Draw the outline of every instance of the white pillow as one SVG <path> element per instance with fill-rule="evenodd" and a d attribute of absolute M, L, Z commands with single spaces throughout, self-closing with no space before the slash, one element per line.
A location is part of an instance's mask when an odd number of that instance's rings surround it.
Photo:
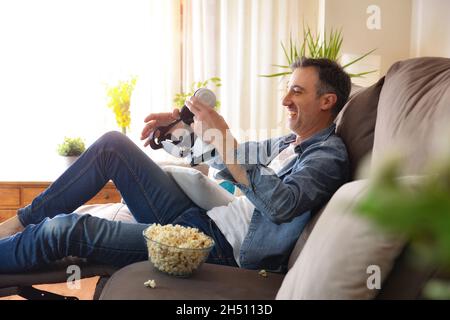
<path fill-rule="evenodd" d="M 93 216 L 108 220 L 115 221 L 120 221 L 130 223 L 137 223 L 127 206 L 123 203 L 110 203 L 108 204 L 104 204 L 84 205 L 75 210 L 75 213 L 82 214 L 89 214 Z"/>
<path fill-rule="evenodd" d="M 211 179 L 196 169 L 186 167 L 174 166 L 168 165 L 170 166 L 162 166 L 162 169 L 169 174 L 188 197 L 197 205 L 205 210 L 209 210 L 215 207 L 228 205 L 235 197 L 219 185 L 215 180 Z"/>

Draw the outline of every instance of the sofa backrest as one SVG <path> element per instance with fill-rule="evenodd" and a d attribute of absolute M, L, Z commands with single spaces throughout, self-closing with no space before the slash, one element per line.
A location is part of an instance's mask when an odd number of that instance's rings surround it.
<path fill-rule="evenodd" d="M 424 150 L 431 144 L 430 138 L 437 123 L 441 122 L 448 125 L 450 121 L 450 58 L 419 58 L 398 62 L 392 66 L 384 79 L 373 86 L 360 91 L 348 102 L 337 119 L 337 131 L 346 143 L 352 163 L 352 169 L 355 177 L 356 169 L 366 155 L 372 154 L 371 168 L 375 168 L 383 159 L 389 147 L 395 148 L 409 140 L 410 144 L 416 147 L 414 158 L 420 161 L 413 161 L 410 172 L 416 172 L 428 155 Z M 299 264 L 298 257 L 307 256 L 317 258 L 311 248 L 320 248 L 339 255 L 336 249 L 344 250 L 345 245 L 323 240 L 329 238 L 340 239 L 359 247 L 358 241 L 365 240 L 370 236 L 374 239 L 379 236 L 384 240 L 383 245 L 376 244 L 371 247 L 372 251 L 382 253 L 379 261 L 373 261 L 374 264 L 386 265 L 382 270 L 389 271 L 403 246 L 397 239 L 385 238 L 366 223 L 358 224 L 359 217 L 347 215 L 347 224 L 356 226 L 362 230 L 353 230 L 346 235 L 346 229 L 336 216 L 346 214 L 339 208 L 334 209 L 329 203 L 323 218 L 317 217 L 304 229 L 290 258 L 289 265 L 290 270 L 285 281 L 294 283 L 289 287 L 295 286 L 296 280 L 304 282 L 313 275 L 310 273 L 323 263 L 329 267 L 334 262 L 326 261 L 315 261 L 316 267 L 312 263 L 307 267 L 304 261 Z M 297 298 L 301 296 L 300 291 L 288 291 L 289 285 L 284 284 L 286 288 L 281 287 L 278 298 Z M 322 233 L 325 225 L 330 225 L 329 221 L 334 221 L 336 227 L 341 223 L 340 236 Z M 335 194 L 345 198 L 345 191 L 349 188 L 345 186 Z M 348 297 L 345 287 L 341 293 L 335 292 L 336 296 Z M 369 252 L 364 248 L 360 248 L 360 259 Z M 311 232 L 315 234 L 312 241 L 317 243 L 307 243 Z M 358 267 L 352 260 L 348 266 L 354 268 Z M 306 244 L 308 253 L 301 254 Z M 384 272 L 383 278 L 393 282 Z M 368 296 L 367 288 L 359 287 Z M 327 279 L 332 282 L 337 279 L 328 276 Z M 333 227 L 326 230 L 340 230 Z M 364 270 L 362 263 L 359 269 Z M 342 266 L 346 264 L 341 260 Z"/>
<path fill-rule="evenodd" d="M 361 176 L 357 174 L 357 170 L 363 160 L 367 159 L 370 160 L 371 153 L 373 145 L 375 126 L 380 92 L 384 82 L 384 76 L 375 84 L 367 88 L 362 89 L 352 96 L 338 115 L 336 119 L 336 132 L 343 140 L 347 148 L 350 161 L 351 171 L 351 180 Z"/>
<path fill-rule="evenodd" d="M 385 83 L 380 94 L 375 131 L 372 161 L 372 171 L 383 162 L 388 152 L 400 152 L 405 155 L 404 174 L 418 174 L 432 151 L 434 141 L 433 137 L 439 137 L 435 130 L 448 130 L 448 124 L 450 112 L 450 58 L 425 57 L 406 60 L 395 63 L 389 70 L 386 76 Z"/>

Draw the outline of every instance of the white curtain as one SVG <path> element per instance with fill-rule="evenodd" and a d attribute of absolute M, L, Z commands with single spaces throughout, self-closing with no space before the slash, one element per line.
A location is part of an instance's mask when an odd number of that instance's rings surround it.
<path fill-rule="evenodd" d="M 185 0 L 184 5 L 184 14 L 183 83 L 185 88 L 193 81 L 201 81 L 213 76 L 221 77 L 223 85 L 218 95 L 223 105 L 220 111 L 239 140 L 261 139 L 286 133 L 284 122 L 285 117 L 281 102 L 284 87 L 279 78 L 271 79 L 258 77 L 262 74 L 274 73 L 277 69 L 273 68 L 271 64 L 286 64 L 279 41 L 287 42 L 291 33 L 295 38 L 302 33 L 303 9 L 303 0 Z M 252 132 L 249 137 L 249 128 Z"/>
<path fill-rule="evenodd" d="M 150 52 L 146 59 L 148 60 L 149 66 L 148 86 L 142 90 L 149 96 L 149 102 L 145 108 L 137 109 L 142 112 L 141 117 L 136 117 L 139 121 L 139 134 L 142 127 L 143 119 L 148 113 L 152 112 L 171 111 L 173 107 L 173 99 L 175 94 L 180 92 L 181 88 L 181 0 L 149 0 L 151 5 L 148 19 L 150 26 L 147 40 L 150 44 Z"/>

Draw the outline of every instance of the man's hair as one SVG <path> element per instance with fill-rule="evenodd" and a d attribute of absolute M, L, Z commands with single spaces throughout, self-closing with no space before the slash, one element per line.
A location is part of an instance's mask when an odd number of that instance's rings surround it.
<path fill-rule="evenodd" d="M 301 57 L 290 66 L 293 71 L 298 68 L 313 67 L 318 71 L 319 80 L 316 86 L 317 91 L 316 92 L 317 96 L 319 97 L 327 93 L 334 93 L 337 97 L 336 103 L 332 110 L 333 115 L 336 116 L 341 110 L 347 101 L 351 90 L 351 82 L 350 77 L 339 64 L 332 60 L 323 58 L 317 59 Z"/>

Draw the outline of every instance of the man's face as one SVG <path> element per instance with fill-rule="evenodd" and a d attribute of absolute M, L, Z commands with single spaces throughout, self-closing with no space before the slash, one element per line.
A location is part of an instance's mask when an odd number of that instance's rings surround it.
<path fill-rule="evenodd" d="M 319 80 L 317 70 L 313 67 L 306 67 L 304 68 L 297 68 L 292 74 L 287 88 L 287 92 L 282 102 L 282 104 L 286 107 L 288 114 L 287 124 L 290 130 L 299 135 L 314 129 L 323 115 L 323 111 L 321 109 L 321 101 L 317 94 L 317 89 L 316 85 Z"/>

